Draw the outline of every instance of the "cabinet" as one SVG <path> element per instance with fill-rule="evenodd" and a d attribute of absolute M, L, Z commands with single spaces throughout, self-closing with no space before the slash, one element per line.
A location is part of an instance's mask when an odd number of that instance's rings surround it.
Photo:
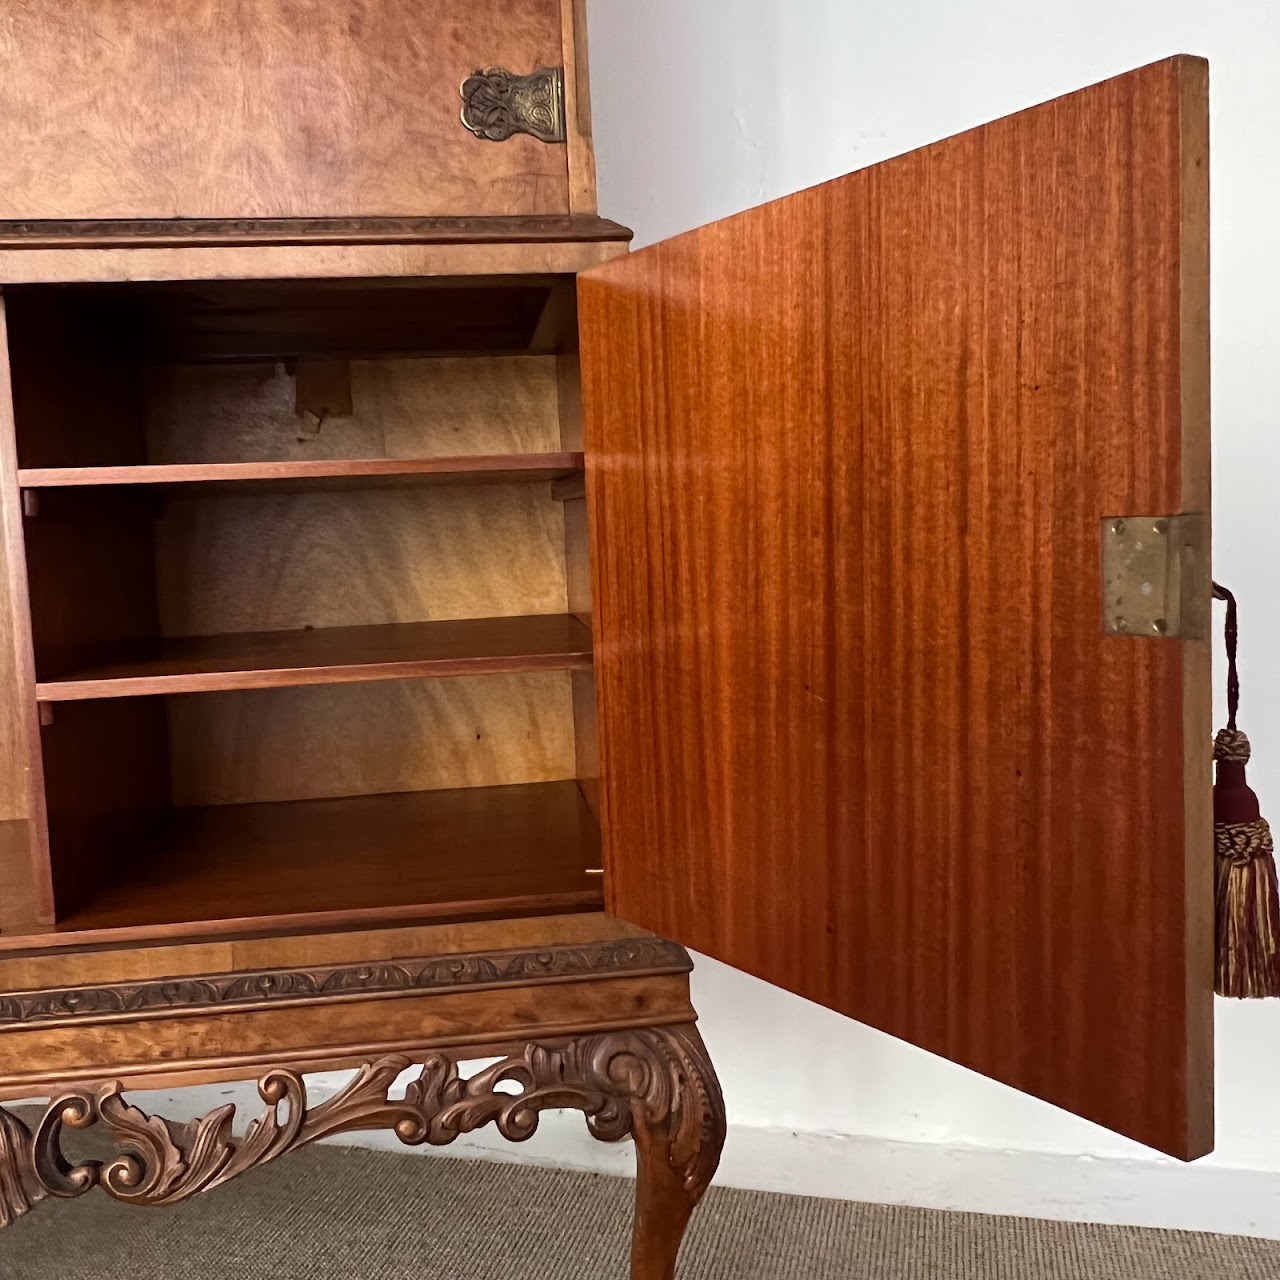
<path fill-rule="evenodd" d="M 8 607 L 0 680 L 14 713 L 0 752 L 0 1098 L 55 1097 L 36 1130 L 0 1110 L 0 1220 L 96 1186 L 130 1203 L 165 1204 L 337 1131 L 387 1126 L 407 1142 L 444 1143 L 485 1122 L 526 1138 L 546 1106 L 577 1106 L 600 1138 L 634 1137 L 640 1157 L 633 1276 L 671 1277 L 683 1229 L 718 1162 L 725 1113 L 688 996 L 689 945 L 1186 1159 L 1211 1145 L 1211 877 L 1208 652 L 1197 601 L 1208 596 L 1207 83 L 1203 62 L 1178 57 L 641 251 L 594 209 L 581 15 L 572 4 L 302 6 L 254 0 L 225 32 L 215 6 L 141 39 L 136 5 L 24 6 L 0 94 L 18 128 L 4 163 L 0 259 L 7 358 L 0 394 L 0 475 Z M 214 1115 L 198 1130 L 146 1120 L 122 1090 L 263 1074 L 264 1119 L 241 1141 Z M 1127 522 L 1158 540 L 1188 603 L 1142 635 L 1120 615 L 1126 590 L 1165 590 L 1110 574 L 1107 530 Z M 69 1164 L 61 1130 L 89 1123 L 109 1130 L 126 1164 Z M 339 1100 L 308 1109 L 303 1070 L 361 1067 Z M 95 86 L 31 118 L 33 80 Z M 409 1062 L 426 1064 L 403 1100 L 388 1091 Z M 497 1055 L 497 1066 L 462 1080 L 459 1060 Z M 48 157 L 84 151 L 55 183 Z M 209 101 L 227 112 L 201 135 Z"/>

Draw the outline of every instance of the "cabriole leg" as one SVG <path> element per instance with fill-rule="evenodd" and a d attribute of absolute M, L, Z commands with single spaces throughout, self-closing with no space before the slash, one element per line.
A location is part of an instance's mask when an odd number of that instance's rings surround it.
<path fill-rule="evenodd" d="M 637 1106 L 633 1129 L 637 1152 L 637 1183 L 630 1280 L 673 1280 L 678 1254 L 690 1218 L 716 1171 L 724 1141 L 726 1121 L 720 1088 L 701 1038 L 693 1027 L 673 1029 L 663 1047 L 668 1054 L 665 1074 L 670 1089 L 650 1107 Z"/>

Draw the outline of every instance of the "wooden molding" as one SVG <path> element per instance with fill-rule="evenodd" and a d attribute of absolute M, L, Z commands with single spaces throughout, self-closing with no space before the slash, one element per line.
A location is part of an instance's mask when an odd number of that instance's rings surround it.
<path fill-rule="evenodd" d="M 70 219 L 0 220 L 0 248 L 15 249 L 155 248 L 195 246 L 528 243 L 630 241 L 633 232 L 617 223 L 591 214 L 541 215 L 382 218 L 374 217 L 318 218 L 175 219 Z"/>
<path fill-rule="evenodd" d="M 508 950 L 377 962 L 284 969 L 264 969 L 166 979 L 0 993 L 0 1033 L 38 1023 L 95 1023 L 144 1016 L 171 1016 L 274 1005 L 290 1005 L 461 988 L 525 987 L 586 977 L 690 972 L 693 966 L 686 951 L 677 944 L 653 937 L 531 950 Z"/>
<path fill-rule="evenodd" d="M 668 1276 L 686 1221 L 715 1173 L 724 1139 L 725 1113 L 716 1076 L 697 1031 L 688 1025 L 611 1031 L 553 1043 L 527 1043 L 469 1078 L 459 1076 L 457 1052 L 430 1052 L 402 1097 L 390 1097 L 395 1081 L 415 1060 L 392 1055 L 364 1065 L 345 1089 L 327 1101 L 309 1107 L 303 1076 L 289 1068 L 270 1071 L 257 1084 L 266 1109 L 239 1138 L 232 1133 L 235 1105 L 225 1105 L 188 1124 L 150 1116 L 125 1101 L 123 1085 L 115 1081 L 74 1089 L 52 1097 L 34 1131 L 11 1112 L 0 1109 L 0 1226 L 8 1225 L 47 1197 L 76 1198 L 98 1187 L 118 1202 L 147 1206 L 175 1204 L 321 1139 L 355 1131 L 390 1130 L 405 1144 L 443 1146 L 492 1122 L 508 1141 L 525 1141 L 536 1131 L 543 1109 L 581 1109 L 593 1136 L 606 1142 L 635 1137 L 641 1162 L 633 1276 Z M 72 1163 L 61 1149 L 65 1129 L 105 1128 L 115 1148 L 113 1158 Z"/>

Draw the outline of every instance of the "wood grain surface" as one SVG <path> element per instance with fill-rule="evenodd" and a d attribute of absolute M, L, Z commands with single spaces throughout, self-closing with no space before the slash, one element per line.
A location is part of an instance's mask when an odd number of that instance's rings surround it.
<path fill-rule="evenodd" d="M 555 671 L 177 695 L 167 700 L 174 805 L 194 806 L 556 781 L 575 777 L 571 673 Z M 66 703 L 55 710 L 55 725 L 80 708 L 98 703 Z"/>
<path fill-rule="evenodd" d="M 356 1068 L 383 1051 L 420 1055 L 441 1043 L 472 1046 L 475 1057 L 497 1056 L 513 1033 L 549 1038 L 609 1027 L 648 1027 L 693 1020 L 686 974 L 555 983 L 532 990 L 516 987 L 334 1004 L 327 1010 L 321 1027 L 313 1010 L 285 1008 L 220 1014 L 205 1018 L 161 1021 L 145 1019 L 99 1027 L 45 1029 L 38 1035 L 0 1036 L 0 1097 L 30 1097 L 46 1084 L 58 1089 L 74 1079 L 125 1078 L 131 1088 L 166 1088 L 245 1078 L 273 1065 L 304 1071 Z"/>
<path fill-rule="evenodd" d="M 627 247 L 624 239 L 528 243 L 520 240 L 508 243 L 487 239 L 477 243 L 409 243 L 246 245 L 166 245 L 150 248 L 113 247 L 93 248 L 0 248 L 0 281 L 19 286 L 53 282 L 77 283 L 315 279 L 469 277 L 521 273 L 572 274 L 624 254 Z"/>
<path fill-rule="evenodd" d="M 562 61 L 560 4 L 547 0 L 246 0 L 234 5 L 205 0 L 159 8 L 150 0 L 30 0 L 13 8 L 0 29 L 0 113 L 7 122 L 8 143 L 0 170 L 0 218 L 225 218 L 540 214 L 569 212 L 566 148 L 519 136 L 501 145 L 478 140 L 459 123 L 459 86 L 475 69 L 497 66 L 522 74 Z"/>
<path fill-rule="evenodd" d="M 9 993 L 79 985 L 191 977 L 206 973 L 314 967 L 318 965 L 384 961 L 409 956 L 445 956 L 468 951 L 487 951 L 503 948 L 541 950 L 563 945 L 590 945 L 653 935 L 598 911 L 546 916 L 520 916 L 502 920 L 445 921 L 420 924 L 291 931 L 275 935 L 199 939 L 191 942 L 172 940 L 140 946 L 79 946 L 46 934 L 48 947 L 35 948 L 21 937 L 0 934 L 0 992 Z"/>
<path fill-rule="evenodd" d="M 469 904 L 473 913 L 485 900 L 501 899 L 509 914 L 519 914 L 521 897 L 555 908 L 598 905 L 602 886 L 586 870 L 599 865 L 599 828 L 572 781 L 530 785 L 374 795 L 274 804 L 226 805 L 173 811 L 141 853 L 133 854 L 128 876 L 114 876 L 74 911 L 60 913 L 59 929 L 64 932 L 152 925 L 182 925 L 195 922 L 243 922 L 248 918 Z"/>
<path fill-rule="evenodd" d="M 1212 1147 L 1211 835 L 1207 811 L 1210 690 L 1203 641 L 1106 637 L 1100 619 L 1099 528 L 1104 516 L 1208 510 L 1206 64 L 1177 57 L 691 233 L 586 274 L 580 286 L 609 908 L 623 917 L 1167 1152 L 1189 1159 Z"/>
<path fill-rule="evenodd" d="M 155 365 L 146 371 L 143 411 L 146 428 L 146 457 L 118 457 L 120 463 L 178 464 L 336 460 L 356 458 L 417 459 L 563 452 L 557 425 L 556 357 L 549 355 L 354 361 L 350 364 L 352 411 L 347 417 L 329 416 L 322 422 L 298 416 L 295 379 L 281 361 L 216 366 L 195 364 Z"/>
<path fill-rule="evenodd" d="M 37 685 L 37 697 L 43 702 L 381 680 L 592 668 L 590 629 L 570 614 L 541 615 L 173 638 L 147 641 L 98 664 L 76 668 Z"/>
<path fill-rule="evenodd" d="M 157 524 L 156 553 L 161 629 L 167 635 L 193 635 L 563 612 L 565 608 L 563 517 L 546 484 L 503 486 L 405 488 L 275 494 L 170 494 Z"/>

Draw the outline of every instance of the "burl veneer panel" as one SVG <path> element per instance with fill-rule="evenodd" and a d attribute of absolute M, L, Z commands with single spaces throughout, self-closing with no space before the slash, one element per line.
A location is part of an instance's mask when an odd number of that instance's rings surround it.
<path fill-rule="evenodd" d="M 6 123 L 4 156 L 0 161 L 0 218 L 286 217 L 523 215 L 569 212 L 566 148 L 522 135 L 500 144 L 479 140 L 461 125 L 459 86 L 477 68 L 498 66 L 519 74 L 562 63 L 559 0 L 182 0 L 164 5 L 151 0 L 26 0 L 7 7 L 0 28 L 0 115 Z"/>

